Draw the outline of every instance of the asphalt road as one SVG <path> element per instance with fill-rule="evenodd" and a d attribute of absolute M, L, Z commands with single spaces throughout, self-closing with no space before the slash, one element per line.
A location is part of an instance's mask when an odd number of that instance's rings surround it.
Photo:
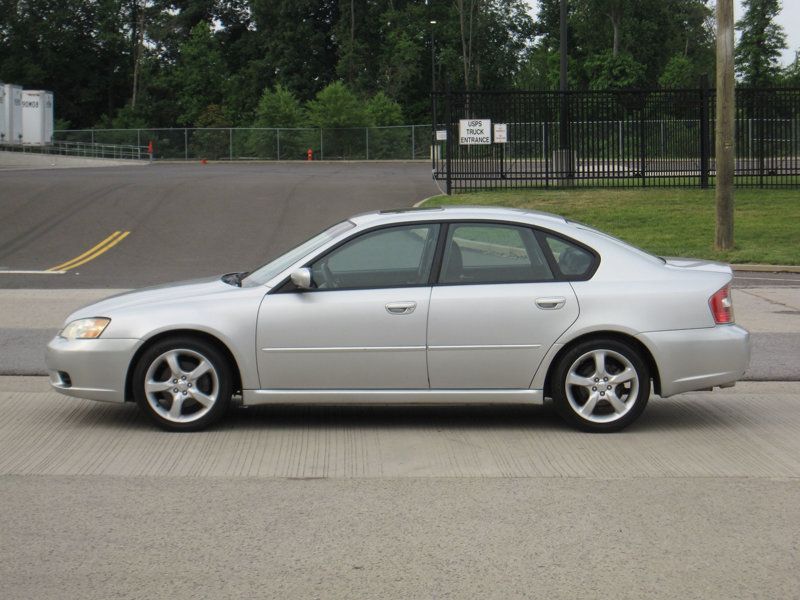
<path fill-rule="evenodd" d="M 145 167 L 55 170 L 0 171 L 0 270 L 46 270 L 82 255 L 117 231 L 130 233 L 124 240 L 92 260 L 61 275 L 0 275 L 0 288 L 127 288 L 144 286 L 233 271 L 250 270 L 336 222 L 360 212 L 409 206 L 419 200 L 438 193 L 427 163 L 398 162 L 352 163 L 302 163 L 212 164 L 156 164 Z"/>

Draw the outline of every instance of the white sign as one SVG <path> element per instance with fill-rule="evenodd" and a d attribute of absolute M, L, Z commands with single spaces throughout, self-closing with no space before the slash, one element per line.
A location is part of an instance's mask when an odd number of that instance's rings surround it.
<path fill-rule="evenodd" d="M 494 143 L 507 143 L 507 124 L 495 123 L 493 126 L 493 133 Z"/>
<path fill-rule="evenodd" d="M 447 139 L 447 130 L 436 130 L 436 140 L 439 141 L 446 141 Z"/>
<path fill-rule="evenodd" d="M 491 120 L 487 119 L 461 119 L 459 122 L 459 144 L 464 145 L 474 145 L 491 144 Z"/>

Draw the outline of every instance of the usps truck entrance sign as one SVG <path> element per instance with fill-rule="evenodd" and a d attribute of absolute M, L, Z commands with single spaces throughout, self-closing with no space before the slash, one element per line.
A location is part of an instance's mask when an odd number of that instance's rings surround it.
<path fill-rule="evenodd" d="M 476 145 L 491 144 L 491 120 L 487 119 L 461 119 L 459 122 L 459 145 Z"/>

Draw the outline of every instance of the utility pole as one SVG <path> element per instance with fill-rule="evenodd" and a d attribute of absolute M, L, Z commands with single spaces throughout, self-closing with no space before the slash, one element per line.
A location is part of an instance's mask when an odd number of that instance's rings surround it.
<path fill-rule="evenodd" d="M 715 194 L 716 214 L 715 249 L 721 250 L 733 249 L 734 239 L 733 224 L 735 155 L 734 150 L 735 106 L 734 73 L 734 33 L 733 0 L 717 0 L 716 7 L 717 34 L 716 41 L 716 135 L 715 146 L 716 168 L 716 189 Z"/>
<path fill-rule="evenodd" d="M 560 0 L 560 71 L 559 94 L 560 98 L 559 121 L 559 147 L 555 153 L 553 162 L 554 170 L 564 185 L 571 185 L 574 174 L 573 157 L 569 142 L 569 119 L 568 88 L 567 23 L 567 0 Z"/>

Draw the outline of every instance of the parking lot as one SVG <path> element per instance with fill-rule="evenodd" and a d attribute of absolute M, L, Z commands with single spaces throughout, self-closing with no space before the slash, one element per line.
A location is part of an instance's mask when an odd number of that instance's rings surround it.
<path fill-rule="evenodd" d="M 438 407 L 239 407 L 216 429 L 195 434 L 170 434 L 154 429 L 135 408 L 61 397 L 49 391 L 41 360 L 42 347 L 71 309 L 119 290 L 253 267 L 328 225 L 357 212 L 408 205 L 438 192 L 425 163 L 190 165 L 0 173 L 0 267 L 33 273 L 0 273 L 0 498 L 0 581 L 8 598 L 213 598 L 226 597 L 313 598 L 605 598 L 790 598 L 800 596 L 800 402 L 800 277 L 791 274 L 737 273 L 734 296 L 737 321 L 753 332 L 754 354 L 748 380 L 731 389 L 652 399 L 643 417 L 622 434 L 590 435 L 574 431 L 557 419 L 550 406 Z"/>

